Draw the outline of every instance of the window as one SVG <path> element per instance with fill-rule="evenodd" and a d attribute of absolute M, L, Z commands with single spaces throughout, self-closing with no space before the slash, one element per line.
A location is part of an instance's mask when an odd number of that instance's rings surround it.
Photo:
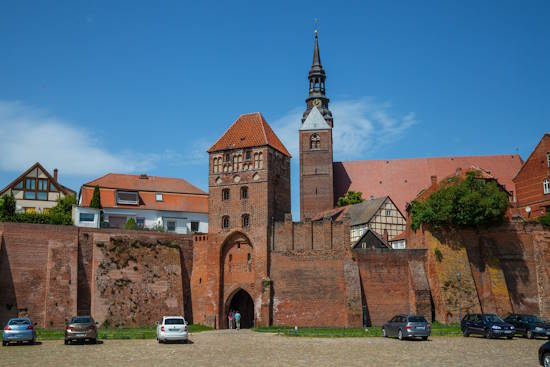
<path fill-rule="evenodd" d="M 47 192 L 39 192 L 41 191 L 37 192 L 37 199 L 40 200 L 47 200 Z"/>
<path fill-rule="evenodd" d="M 161 193 L 156 193 L 155 197 L 156 199 L 156 201 L 161 202 L 163 201 L 163 194 Z"/>
<path fill-rule="evenodd" d="M 228 162 L 230 161 L 230 154 L 228 153 L 226 154 L 225 155 L 225 161 Z"/>
<path fill-rule="evenodd" d="M 259 152 L 254 154 L 254 167 L 255 169 L 259 169 L 263 168 L 263 153 Z"/>
<path fill-rule="evenodd" d="M 229 262 L 232 262 L 232 254 L 230 254 L 229 257 Z"/>
<path fill-rule="evenodd" d="M 248 199 L 248 187 L 244 186 L 243 188 L 242 186 L 240 190 L 241 194 L 241 199 Z"/>
<path fill-rule="evenodd" d="M 543 181 L 544 193 L 545 194 L 550 194 L 550 183 L 548 179 L 546 179 Z"/>
<path fill-rule="evenodd" d="M 80 213 L 79 217 L 79 221 L 82 222 L 93 222 L 95 219 L 95 214 L 93 213 Z"/>
<path fill-rule="evenodd" d="M 227 229 L 230 227 L 230 221 L 229 216 L 223 216 L 222 221 L 222 228 Z"/>
<path fill-rule="evenodd" d="M 38 190 L 41 191 L 48 191 L 47 189 L 48 185 L 48 181 L 45 179 L 39 179 L 38 182 Z"/>
<path fill-rule="evenodd" d="M 17 189 L 23 189 L 23 181 L 19 181 L 15 186 L 14 188 Z"/>
<path fill-rule="evenodd" d="M 238 156 L 233 156 L 233 171 L 237 171 L 238 169 Z"/>
<path fill-rule="evenodd" d="M 251 255 L 252 254 L 248 253 L 247 258 L 248 262 L 252 261 L 251 260 Z"/>
<path fill-rule="evenodd" d="M 117 194 L 117 204 L 123 204 L 138 205 L 138 193 L 136 192 L 130 192 L 118 191 Z"/>
<path fill-rule="evenodd" d="M 56 192 L 58 191 L 54 184 L 52 183 L 54 182 L 50 182 L 50 191 L 52 192 Z"/>
<path fill-rule="evenodd" d="M 245 154 L 245 158 L 246 160 L 250 160 L 251 158 L 251 152 L 249 151 L 248 150 Z M 550 154 L 549 155 L 550 157 Z"/>
<path fill-rule="evenodd" d="M 310 138 L 310 149 L 314 150 L 319 149 L 320 149 L 320 136 L 317 134 L 312 134 Z"/>
<path fill-rule="evenodd" d="M 242 214 L 242 227 L 244 228 L 248 228 L 249 226 L 249 216 L 248 214 L 244 214 L 243 216 Z"/>
<path fill-rule="evenodd" d="M 170 232 L 175 232 L 176 228 L 176 222 L 174 221 L 167 221 L 167 231 Z"/>
<path fill-rule="evenodd" d="M 195 221 L 191 221 L 191 232 L 198 232 L 199 230 L 199 222 Z"/>
<path fill-rule="evenodd" d="M 222 200 L 224 200 L 225 201 L 230 199 L 230 190 L 228 189 L 223 189 L 222 192 Z"/>
<path fill-rule="evenodd" d="M 550 167 L 550 152 L 548 152 L 547 155 L 547 166 Z"/>
<path fill-rule="evenodd" d="M 386 212 L 386 216 L 391 216 L 391 209 L 386 209 L 385 214 Z"/>
<path fill-rule="evenodd" d="M 218 173 L 222 171 L 221 170 L 222 157 L 218 157 L 213 159 L 213 171 L 214 173 Z"/>
<path fill-rule="evenodd" d="M 25 189 L 30 190 L 35 190 L 35 188 L 36 180 L 33 178 L 27 178 L 25 181 Z"/>
<path fill-rule="evenodd" d="M 145 218 L 141 217 L 137 217 L 136 220 L 136 225 L 140 228 L 144 228 L 145 224 Z"/>
<path fill-rule="evenodd" d="M 25 213 L 28 214 L 32 214 L 36 213 L 36 208 L 32 207 L 25 207 L 24 210 Z"/>
<path fill-rule="evenodd" d="M 34 191 L 25 191 L 24 194 L 24 199 L 33 200 L 37 199 L 36 198 L 36 192 Z"/>

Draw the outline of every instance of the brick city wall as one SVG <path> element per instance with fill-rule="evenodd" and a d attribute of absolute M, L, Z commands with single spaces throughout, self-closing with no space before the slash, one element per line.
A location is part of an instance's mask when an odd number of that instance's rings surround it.
<path fill-rule="evenodd" d="M 499 226 L 476 230 L 468 229 L 431 231 L 425 228 L 408 233 L 407 246 L 427 249 L 427 272 L 435 308 L 436 319 L 443 322 L 458 321 L 459 289 L 460 290 L 462 314 L 468 311 L 475 312 L 489 312 L 504 315 L 510 312 L 538 314 L 545 317 L 550 316 L 550 304 L 549 281 L 550 269 L 547 264 L 550 257 L 550 231 L 537 224 L 508 222 Z M 460 288 L 457 277 L 458 271 L 461 275 Z"/>

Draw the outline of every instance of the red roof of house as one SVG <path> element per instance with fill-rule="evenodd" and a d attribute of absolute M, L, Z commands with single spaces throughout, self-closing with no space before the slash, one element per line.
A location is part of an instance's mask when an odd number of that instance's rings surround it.
<path fill-rule="evenodd" d="M 287 150 L 260 113 L 254 113 L 242 115 L 234 122 L 217 142 L 208 149 L 208 152 L 214 152 L 222 150 L 232 149 L 247 148 L 268 145 L 277 150 L 288 157 L 292 156 Z"/>
<path fill-rule="evenodd" d="M 362 192 L 364 200 L 372 197 L 390 196 L 402 213 L 405 212 L 406 203 L 411 201 L 423 190 L 431 185 L 431 176 L 436 176 L 441 179 L 455 173 L 458 168 L 466 170 L 473 166 L 479 167 L 486 171 L 500 183 L 504 185 L 507 191 L 515 190 L 515 185 L 512 180 L 520 169 L 523 163 L 520 156 L 516 154 L 508 155 L 455 157 L 421 158 L 386 160 L 373 160 L 338 162 L 334 162 L 334 183 L 335 197 L 341 197 L 349 190 Z"/>
<path fill-rule="evenodd" d="M 110 173 L 106 175 L 82 185 L 94 187 L 98 186 L 101 188 L 109 188 L 123 190 L 141 191 L 164 192 L 178 193 L 199 194 L 207 195 L 207 193 L 190 183 L 184 179 L 154 176 L 127 174 Z"/>

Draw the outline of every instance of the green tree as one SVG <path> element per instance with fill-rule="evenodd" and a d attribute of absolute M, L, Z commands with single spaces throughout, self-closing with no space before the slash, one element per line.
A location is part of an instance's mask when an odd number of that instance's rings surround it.
<path fill-rule="evenodd" d="M 136 230 L 138 229 L 137 224 L 134 218 L 129 218 L 124 227 L 124 229 L 129 230 Z"/>
<path fill-rule="evenodd" d="M 100 197 L 100 190 L 98 186 L 95 186 L 90 204 L 90 206 L 91 208 L 102 209 Z"/>
<path fill-rule="evenodd" d="M 503 220 L 508 206 L 508 196 L 495 181 L 489 181 L 479 178 L 477 172 L 469 172 L 465 179 L 453 178 L 444 186 L 432 194 L 424 201 L 413 201 L 411 205 L 411 228 L 415 230 L 419 228 L 421 224 L 429 224 L 437 227 L 443 225 L 474 226 L 497 223 Z"/>
<path fill-rule="evenodd" d="M 66 196 L 58 199 L 57 202 L 56 206 L 51 209 L 49 213 L 49 214 L 56 215 L 66 215 L 71 216 L 72 214 L 72 206 L 77 204 L 76 203 L 76 196 L 74 195 L 68 195 Z"/>
<path fill-rule="evenodd" d="M 543 224 L 545 226 L 550 227 L 550 213 L 548 213 L 543 216 L 539 217 L 539 222 Z"/>
<path fill-rule="evenodd" d="M 361 192 L 357 192 L 349 190 L 344 196 L 338 198 L 337 202 L 337 206 L 340 207 L 359 203 L 363 201 L 362 194 Z"/>
<path fill-rule="evenodd" d="M 16 207 L 16 201 L 13 195 L 13 192 L 9 192 L 11 193 L 2 197 L 2 201 L 0 207 L 0 217 L 4 217 L 4 218 L 13 216 L 15 215 Z"/>

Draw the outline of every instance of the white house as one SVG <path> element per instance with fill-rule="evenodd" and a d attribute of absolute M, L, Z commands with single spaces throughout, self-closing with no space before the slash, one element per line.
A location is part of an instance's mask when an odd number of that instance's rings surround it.
<path fill-rule="evenodd" d="M 110 173 L 104 176 L 83 185 L 79 194 L 79 205 L 73 208 L 73 221 L 76 226 L 97 228 L 101 226 L 113 228 L 123 228 L 129 219 L 133 218 L 139 227 L 146 229 L 162 228 L 166 231 L 178 233 L 208 232 L 208 194 L 183 179 L 143 175 L 116 174 Z M 95 187 L 99 188 L 102 210 L 89 208 Z"/>

